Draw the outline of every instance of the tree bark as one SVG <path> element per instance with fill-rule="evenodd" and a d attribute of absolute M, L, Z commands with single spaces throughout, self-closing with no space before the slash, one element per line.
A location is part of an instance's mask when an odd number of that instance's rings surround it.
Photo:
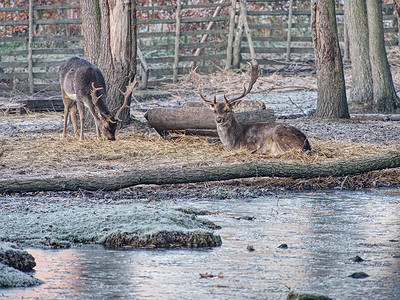
<path fill-rule="evenodd" d="M 350 54 L 352 66 L 352 83 L 349 104 L 357 108 L 373 109 L 374 105 L 373 82 L 369 57 L 369 41 L 368 26 L 366 2 L 363 0 L 353 0 L 351 1 L 345 1 L 345 16 L 350 42 Z"/>
<path fill-rule="evenodd" d="M 312 0 L 311 5 L 311 27 L 313 39 L 316 65 L 318 92 L 317 106 L 315 116 L 327 118 L 349 118 L 344 79 L 342 60 L 339 45 L 337 30 L 335 11 L 334 0 Z"/>
<path fill-rule="evenodd" d="M 294 162 L 248 162 L 217 166 L 213 166 L 193 168 L 159 168 L 144 170 L 131 170 L 118 175 L 114 175 L 94 177 L 87 176 L 79 177 L 64 177 L 42 178 L 15 180 L 0 180 L 0 193 L 28 192 L 45 191 L 61 191 L 66 190 L 73 191 L 81 189 L 86 190 L 103 190 L 108 191 L 115 190 L 141 184 L 163 184 L 186 183 L 227 180 L 240 178 L 263 177 L 313 178 L 320 177 L 353 175 L 367 172 L 377 170 L 400 167 L 400 151 L 393 151 L 382 154 L 336 161 L 309 164 Z"/>
<path fill-rule="evenodd" d="M 82 0 L 82 22 L 85 45 L 85 58 L 92 63 L 100 68 L 106 80 L 107 96 L 107 105 L 111 111 L 117 110 L 122 105 L 124 98 L 120 91 L 125 91 L 127 84 L 136 75 L 136 1 L 132 0 L 122 1 L 124 0 Z M 130 121 L 130 114 L 127 108 L 120 115 L 123 124 L 128 124 Z"/>
<path fill-rule="evenodd" d="M 398 107 L 399 99 L 396 94 L 393 83 L 386 52 L 385 45 L 383 27 L 382 6 L 382 2 L 375 0 L 366 0 L 367 8 L 369 36 L 370 60 L 372 73 L 374 98 L 378 112 L 391 113 Z"/>

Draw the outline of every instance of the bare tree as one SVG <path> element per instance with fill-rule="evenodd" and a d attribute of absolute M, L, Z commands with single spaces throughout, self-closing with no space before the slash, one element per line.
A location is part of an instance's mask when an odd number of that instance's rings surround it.
<path fill-rule="evenodd" d="M 357 109 L 372 109 L 374 105 L 374 99 L 371 66 L 369 59 L 369 41 L 367 13 L 367 9 L 365 0 L 353 0 L 351 1 L 345 1 L 345 16 L 350 42 L 350 56 L 352 64 L 352 83 L 349 101 L 350 106 Z"/>
<path fill-rule="evenodd" d="M 316 117 L 336 118 L 349 118 L 348 107 L 346 97 L 345 84 L 343 70 L 342 57 L 340 52 L 335 13 L 335 0 L 311 0 L 311 27 L 313 39 L 316 64 L 318 92 L 318 96 L 316 113 Z"/>
<path fill-rule="evenodd" d="M 367 0 L 367 12 L 369 36 L 370 61 L 372 73 L 373 83 L 374 100 L 376 108 L 379 112 L 393 113 L 399 104 L 399 99 L 396 94 L 393 83 L 389 65 L 385 48 L 382 11 L 382 2 L 375 0 Z"/>
<path fill-rule="evenodd" d="M 112 110 L 118 109 L 124 101 L 124 97 L 120 92 L 132 80 L 136 73 L 136 1 L 132 0 L 82 0 L 82 22 L 85 45 L 85 58 L 92 63 L 101 69 L 106 81 L 108 106 Z M 124 124 L 129 123 L 130 119 L 129 110 L 126 110 L 121 113 L 120 118 Z"/>
<path fill-rule="evenodd" d="M 399 105 L 399 100 L 395 92 L 385 47 L 382 13 L 382 5 L 381 1 L 371 0 L 365 1 L 359 0 L 345 1 L 345 14 L 350 40 L 350 50 L 352 65 L 352 86 L 350 98 L 350 102 L 353 109 L 360 110 L 369 110 L 389 113 L 394 112 Z M 395 0 L 395 4 L 399 4 L 399 0 Z"/>

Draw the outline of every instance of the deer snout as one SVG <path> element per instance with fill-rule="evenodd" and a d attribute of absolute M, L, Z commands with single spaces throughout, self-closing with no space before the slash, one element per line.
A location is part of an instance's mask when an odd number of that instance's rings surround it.
<path fill-rule="evenodd" d="M 216 123 L 222 123 L 223 122 L 223 118 L 219 116 L 217 117 L 216 118 Z"/>

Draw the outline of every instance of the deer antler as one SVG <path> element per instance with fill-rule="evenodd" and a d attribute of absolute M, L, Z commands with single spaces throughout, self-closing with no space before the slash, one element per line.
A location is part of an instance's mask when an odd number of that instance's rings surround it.
<path fill-rule="evenodd" d="M 126 88 L 126 90 L 124 93 L 121 89 L 120 91 L 124 96 L 124 100 L 123 104 L 119 109 L 115 115 L 115 117 L 114 117 L 116 120 L 121 122 L 121 120 L 119 118 L 120 113 L 126 108 L 130 108 L 131 107 L 127 105 L 129 98 L 133 90 L 137 83 L 137 77 L 135 76 L 132 82 L 130 80 Z"/>
<path fill-rule="evenodd" d="M 197 78 L 198 74 L 196 73 L 197 67 L 195 69 L 190 72 L 195 75 L 196 75 L 195 80 L 195 82 L 196 88 L 202 100 L 203 99 L 206 103 L 211 104 L 216 104 L 216 96 L 214 96 L 214 100 L 209 100 L 205 98 L 200 90 L 199 86 L 198 85 Z"/>
<path fill-rule="evenodd" d="M 96 95 L 96 92 L 103 89 L 104 88 L 100 87 L 96 88 L 94 85 L 94 82 L 92 82 L 92 86 L 91 95 L 93 103 L 97 106 L 97 103 L 99 99 L 104 95 L 102 94 L 99 96 Z"/>
<path fill-rule="evenodd" d="M 235 98 L 229 100 L 228 98 L 227 100 L 226 94 L 224 94 L 224 98 L 225 100 L 228 104 L 232 104 L 236 101 L 244 97 L 251 91 L 254 84 L 257 80 L 259 76 L 259 68 L 257 62 L 254 63 L 254 66 L 252 63 L 248 62 L 249 65 L 251 69 L 250 70 L 250 81 L 247 90 L 245 86 L 242 88 L 244 89 L 243 93 L 239 96 Z"/>
<path fill-rule="evenodd" d="M 203 95 L 198 87 L 197 86 L 197 90 L 201 98 L 202 99 L 207 103 L 212 104 L 216 104 L 216 97 L 214 94 L 214 98 L 213 101 L 206 99 Z"/>

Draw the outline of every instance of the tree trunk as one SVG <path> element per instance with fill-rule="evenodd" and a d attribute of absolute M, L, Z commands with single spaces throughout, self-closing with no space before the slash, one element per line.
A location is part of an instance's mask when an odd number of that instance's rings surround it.
<path fill-rule="evenodd" d="M 119 189 L 141 184 L 166 184 L 217 181 L 241 178 L 262 177 L 275 177 L 310 178 L 333 176 L 341 176 L 358 174 L 376 170 L 400 167 L 400 151 L 395 151 L 382 154 L 336 161 L 309 164 L 294 162 L 248 162 L 217 166 L 212 166 L 193 168 L 159 168 L 144 170 L 133 170 L 127 171 L 122 174 L 99 177 L 88 176 L 78 177 L 62 177 L 26 179 L 16 180 L 0 180 L 0 193 L 28 192 L 45 191 L 57 191 L 68 190 L 73 191 L 81 189 L 86 190 L 103 190 L 107 191 Z"/>
<path fill-rule="evenodd" d="M 363 0 L 353 0 L 351 1 L 345 1 L 345 16 L 350 42 L 350 54 L 352 66 L 352 83 L 349 104 L 357 109 L 372 109 L 374 105 L 373 82 L 371 70 L 371 66 L 369 60 L 369 41 L 368 26 L 366 2 Z"/>
<path fill-rule="evenodd" d="M 120 91 L 125 91 L 127 84 L 136 75 L 136 5 L 134 0 L 97 0 L 93 1 L 89 0 L 82 0 L 82 23 L 85 42 L 85 58 L 100 68 L 106 80 L 107 96 L 107 105 L 111 111 L 117 110 L 122 105 L 124 98 Z M 120 119 L 126 124 L 130 122 L 130 117 L 129 110 L 125 109 L 120 115 Z"/>
<path fill-rule="evenodd" d="M 334 0 L 312 0 L 311 5 L 311 27 L 313 39 L 316 65 L 318 92 L 317 107 L 315 116 L 327 118 L 349 118 L 344 79 L 343 68 L 338 39 L 336 22 Z"/>
<path fill-rule="evenodd" d="M 383 28 L 382 5 L 381 1 L 373 0 L 366 0 L 367 8 L 369 36 L 370 59 L 373 82 L 374 100 L 376 104 L 376 107 L 379 112 L 388 113 L 394 112 L 398 105 L 399 100 L 396 94 L 393 83 L 386 52 L 385 45 Z"/>

